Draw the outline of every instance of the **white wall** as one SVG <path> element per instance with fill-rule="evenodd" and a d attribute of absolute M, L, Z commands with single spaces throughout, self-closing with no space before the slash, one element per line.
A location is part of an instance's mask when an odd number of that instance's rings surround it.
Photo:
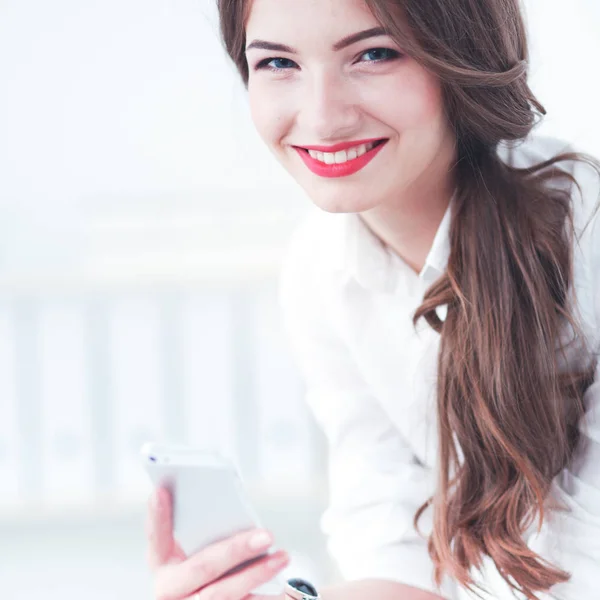
<path fill-rule="evenodd" d="M 525 0 L 531 43 L 531 62 L 530 85 L 548 113 L 539 130 L 571 141 L 583 150 L 600 156 L 600 79 L 598 75 L 598 61 L 600 57 L 600 4 L 595 0 L 571 0 L 567 3 L 562 0 Z"/>

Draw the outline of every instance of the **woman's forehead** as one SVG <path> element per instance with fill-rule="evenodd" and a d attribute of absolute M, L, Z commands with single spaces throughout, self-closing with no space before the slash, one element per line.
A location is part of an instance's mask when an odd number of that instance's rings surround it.
<path fill-rule="evenodd" d="M 359 30 L 378 26 L 377 22 L 364 0 L 250 0 L 246 30 L 248 37 L 270 35 L 286 36 L 288 43 L 291 36 L 300 42 L 304 39 L 326 36 L 330 40 Z"/>

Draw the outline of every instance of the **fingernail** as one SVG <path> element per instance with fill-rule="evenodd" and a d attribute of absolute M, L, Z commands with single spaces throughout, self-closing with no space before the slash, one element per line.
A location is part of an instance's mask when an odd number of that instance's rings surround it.
<path fill-rule="evenodd" d="M 270 559 L 267 564 L 268 568 L 275 569 L 283 566 L 288 563 L 289 558 L 287 554 L 283 553 L 284 554 L 277 555 Z"/>
<path fill-rule="evenodd" d="M 267 532 L 259 532 L 251 537 L 248 545 L 251 549 L 256 550 L 268 547 L 271 543 L 272 539 L 270 534 Z"/>

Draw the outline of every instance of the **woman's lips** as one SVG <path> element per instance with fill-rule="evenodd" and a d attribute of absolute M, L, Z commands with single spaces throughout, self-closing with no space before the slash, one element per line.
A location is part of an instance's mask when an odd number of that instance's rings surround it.
<path fill-rule="evenodd" d="M 348 160 L 343 163 L 339 163 L 327 164 L 311 156 L 305 148 L 294 147 L 308 168 L 318 176 L 330 178 L 349 176 L 359 171 L 367 165 L 378 153 L 385 145 L 388 140 L 378 140 L 375 146 L 362 155 L 356 158 Z"/>

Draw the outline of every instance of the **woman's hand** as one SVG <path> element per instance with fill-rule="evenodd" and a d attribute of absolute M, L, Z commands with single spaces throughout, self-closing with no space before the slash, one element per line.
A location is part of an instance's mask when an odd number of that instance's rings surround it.
<path fill-rule="evenodd" d="M 272 545 L 272 536 L 263 530 L 251 530 L 214 544 L 188 558 L 173 537 L 171 496 L 166 489 L 158 489 L 150 499 L 147 525 L 148 545 L 148 561 L 155 578 L 155 594 L 157 600 L 242 600 L 252 598 L 256 600 L 274 600 L 275 596 L 261 596 L 251 595 L 252 590 L 269 581 L 289 563 L 289 556 L 283 551 L 279 551 L 217 581 L 221 576 L 241 563 L 265 552 Z"/>

